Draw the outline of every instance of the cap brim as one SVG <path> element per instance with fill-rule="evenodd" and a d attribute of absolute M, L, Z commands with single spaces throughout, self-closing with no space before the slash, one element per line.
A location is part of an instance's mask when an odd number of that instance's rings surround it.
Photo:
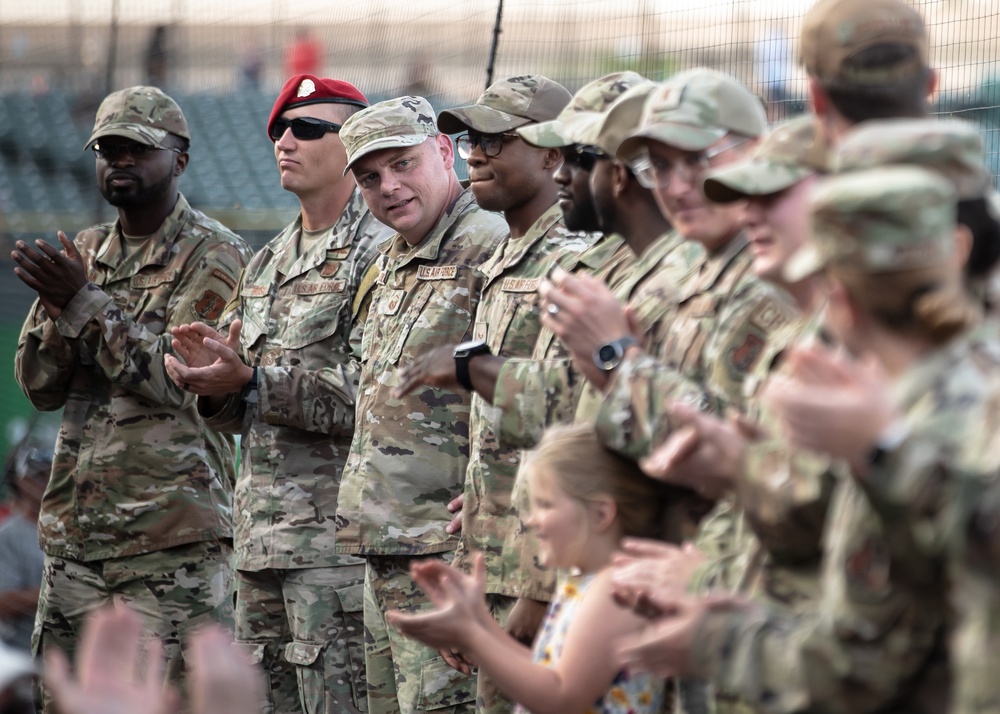
<path fill-rule="evenodd" d="M 814 242 L 809 242 L 801 247 L 788 259 L 782 271 L 783 279 L 790 284 L 797 283 L 818 272 L 824 267 L 826 262 Z"/>
<path fill-rule="evenodd" d="M 712 173 L 703 181 L 703 192 L 710 201 L 717 203 L 728 203 L 754 196 L 765 196 L 780 192 L 798 183 L 814 173 L 811 169 L 795 166 L 748 161 L 729 166 Z"/>
<path fill-rule="evenodd" d="M 684 124 L 655 124 L 644 127 L 623 141 L 616 154 L 619 158 L 633 155 L 641 148 L 642 144 L 654 141 L 685 151 L 702 151 L 710 147 L 727 134 L 728 130 L 722 128 L 714 129 L 707 129 Z"/>
<path fill-rule="evenodd" d="M 532 119 L 511 114 L 486 106 L 477 104 L 442 111 L 438 116 L 437 125 L 439 130 L 447 134 L 453 134 L 471 130 L 486 134 L 503 133 L 530 123 Z"/>
<path fill-rule="evenodd" d="M 603 125 L 603 121 L 606 115 L 598 113 L 587 113 L 585 114 L 580 114 L 568 128 L 568 134 L 574 143 L 589 146 L 596 146 Z"/>
<path fill-rule="evenodd" d="M 165 130 L 134 124 L 119 124 L 105 126 L 93 133 L 84 146 L 85 151 L 101 138 L 109 136 L 116 136 L 132 140 L 136 142 L 150 146 L 161 146 L 163 141 L 169 133 Z"/>
<path fill-rule="evenodd" d="M 384 137 L 376 140 L 364 146 L 353 155 L 349 159 L 344 171 L 345 177 L 356 162 L 363 157 L 371 153 L 385 149 L 402 148 L 419 145 L 431 137 L 431 135 L 422 133 L 420 134 L 409 134 L 398 136 Z"/>
<path fill-rule="evenodd" d="M 566 124 L 559 119 L 545 122 L 526 125 L 515 130 L 522 140 L 531 145 L 540 148 L 561 148 L 570 145 L 574 142 L 568 138 Z"/>

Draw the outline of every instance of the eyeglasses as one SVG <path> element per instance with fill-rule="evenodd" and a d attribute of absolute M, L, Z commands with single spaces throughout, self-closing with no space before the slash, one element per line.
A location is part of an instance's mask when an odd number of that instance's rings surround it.
<path fill-rule="evenodd" d="M 571 146 L 563 147 L 562 152 L 564 161 L 569 165 L 577 167 L 584 171 L 588 172 L 592 170 L 597 161 L 611 159 L 608 154 L 596 146 L 575 144 Z"/>
<path fill-rule="evenodd" d="M 510 133 L 488 134 L 482 134 L 470 131 L 466 134 L 459 136 L 456 141 L 459 156 L 466 160 L 470 157 L 474 149 L 478 145 L 486 157 L 490 158 L 498 156 L 501 152 L 504 140 L 508 138 L 514 139 L 519 138 L 517 134 Z"/>
<path fill-rule="evenodd" d="M 308 141 L 320 139 L 328 133 L 339 133 L 342 125 L 310 117 L 302 117 L 291 119 L 277 118 L 271 127 L 270 134 L 271 141 L 278 141 L 284 134 L 290 128 L 295 139 Z"/>
<path fill-rule="evenodd" d="M 140 160 L 146 157 L 155 151 L 173 151 L 179 154 L 183 152 L 179 149 L 174 147 L 157 147 L 134 142 L 103 145 L 96 143 L 91 147 L 97 158 L 110 162 L 115 162 L 123 152 L 131 158 L 135 160 Z"/>
<path fill-rule="evenodd" d="M 677 161 L 670 161 L 644 153 L 630 163 L 629 167 L 641 185 L 645 188 L 650 189 L 667 187 L 673 175 L 692 185 L 696 182 L 701 173 L 710 167 L 712 159 L 744 144 L 751 139 L 745 137 L 733 137 L 727 141 L 700 152 L 685 152 L 684 156 Z"/>

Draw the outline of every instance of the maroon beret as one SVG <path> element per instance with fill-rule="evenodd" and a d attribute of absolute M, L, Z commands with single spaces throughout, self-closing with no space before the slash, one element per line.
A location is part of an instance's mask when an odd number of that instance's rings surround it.
<path fill-rule="evenodd" d="M 268 120 L 267 134 L 270 139 L 271 127 L 279 116 L 286 110 L 293 107 L 324 103 L 333 103 L 348 104 L 366 108 L 369 104 L 365 96 L 353 85 L 344 81 L 316 77 L 308 74 L 301 74 L 288 78 L 274 104 Z"/>

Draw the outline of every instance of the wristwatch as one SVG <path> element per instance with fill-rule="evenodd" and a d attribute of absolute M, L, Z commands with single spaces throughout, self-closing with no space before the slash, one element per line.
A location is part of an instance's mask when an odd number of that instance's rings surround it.
<path fill-rule="evenodd" d="M 459 344 L 454 348 L 453 355 L 455 361 L 456 379 L 466 390 L 473 391 L 473 387 L 469 372 L 469 360 L 474 357 L 480 355 L 488 355 L 492 353 L 484 340 L 473 340 Z"/>
<path fill-rule="evenodd" d="M 245 403 L 253 405 L 258 403 L 258 368 L 254 367 L 250 380 L 244 385 L 241 395 L 241 397 Z"/>
<path fill-rule="evenodd" d="M 874 446 L 867 454 L 868 465 L 874 467 L 884 466 L 889 456 L 897 451 L 910 434 L 909 427 L 901 419 L 896 419 L 881 431 Z"/>
<path fill-rule="evenodd" d="M 593 356 L 593 360 L 596 366 L 603 371 L 609 372 L 619 365 L 623 358 L 625 353 L 629 347 L 639 343 L 632 335 L 627 335 L 619 339 L 606 343 L 595 349 Z"/>

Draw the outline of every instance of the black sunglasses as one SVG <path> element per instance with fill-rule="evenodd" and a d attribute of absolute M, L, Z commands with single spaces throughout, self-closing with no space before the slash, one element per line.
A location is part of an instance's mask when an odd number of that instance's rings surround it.
<path fill-rule="evenodd" d="M 570 165 L 578 167 L 587 172 L 591 171 L 598 160 L 610 159 L 610 156 L 598 147 L 587 145 L 574 144 L 563 148 L 562 153 L 565 162 Z"/>
<path fill-rule="evenodd" d="M 342 125 L 310 117 L 302 117 L 291 119 L 277 118 L 271 127 L 270 134 L 271 141 L 276 141 L 282 137 L 287 129 L 291 128 L 293 136 L 299 140 L 316 140 L 321 138 L 328 132 L 338 133 L 342 127 Z"/>

